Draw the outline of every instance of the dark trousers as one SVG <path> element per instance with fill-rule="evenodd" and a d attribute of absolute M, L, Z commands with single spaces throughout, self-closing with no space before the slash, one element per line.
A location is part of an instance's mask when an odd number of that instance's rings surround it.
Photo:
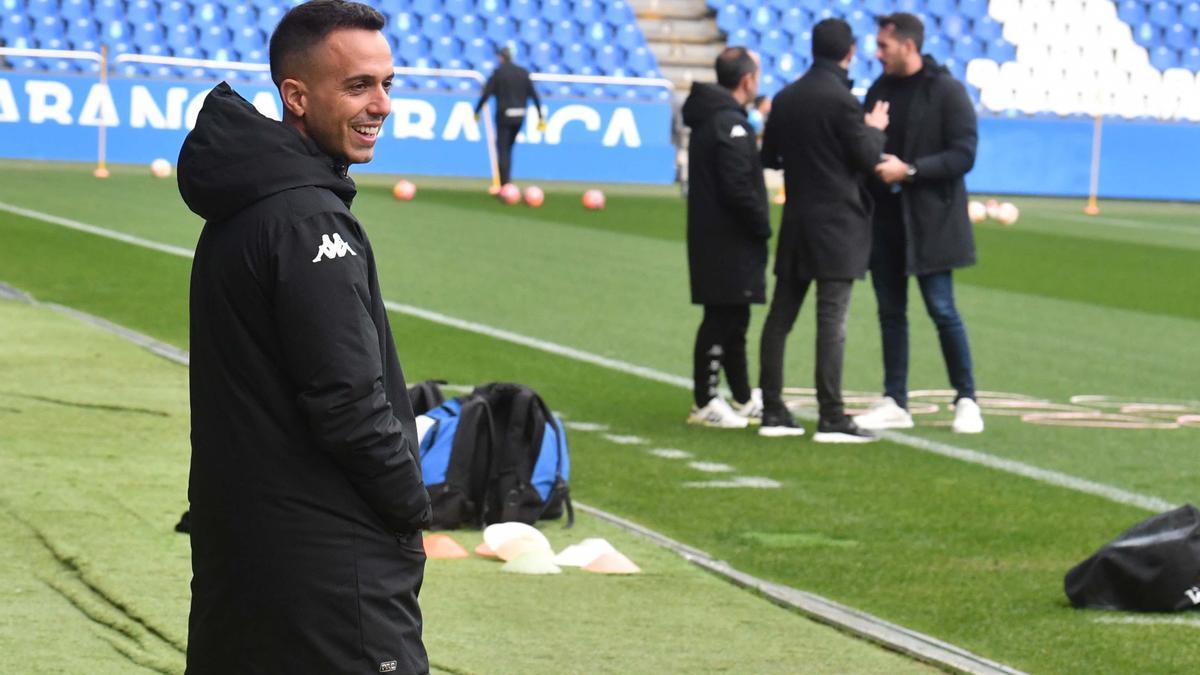
<path fill-rule="evenodd" d="M 815 379 L 820 416 L 822 420 L 837 421 L 845 415 L 841 389 L 847 316 L 853 280 L 817 280 L 817 327 Z M 811 283 L 811 280 L 789 280 L 778 278 L 769 311 L 763 330 L 760 351 L 761 366 L 760 383 L 763 393 L 764 409 L 778 409 L 782 407 L 783 369 L 786 341 Z"/>
<path fill-rule="evenodd" d="M 899 246 L 891 245 L 882 251 L 877 251 L 871 273 L 872 282 L 877 300 L 882 339 L 884 368 L 884 393 L 892 398 L 902 407 L 907 407 L 907 383 L 909 352 L 909 338 L 907 316 L 908 277 L 906 273 L 903 242 Z M 917 279 L 926 309 L 937 329 L 941 349 L 950 383 L 957 393 L 956 398 L 976 398 L 972 362 L 966 328 L 955 306 L 951 271 L 945 271 L 924 275 L 917 275 Z"/>
<path fill-rule="evenodd" d="M 697 332 L 694 350 L 694 399 L 697 406 L 702 407 L 719 394 L 720 371 L 724 370 L 727 382 L 736 402 L 745 403 L 751 396 L 746 357 L 746 337 L 750 316 L 750 305 L 705 305 L 703 319 Z"/>
<path fill-rule="evenodd" d="M 512 152 L 517 136 L 521 129 L 525 118 L 521 118 L 515 124 L 507 119 L 503 120 L 497 120 L 496 127 L 496 146 L 497 162 L 501 185 L 508 184 L 511 180 L 511 174 Z"/>

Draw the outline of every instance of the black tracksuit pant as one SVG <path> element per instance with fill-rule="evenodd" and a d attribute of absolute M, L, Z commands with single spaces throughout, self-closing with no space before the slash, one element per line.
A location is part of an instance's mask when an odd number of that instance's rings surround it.
<path fill-rule="evenodd" d="M 827 421 L 838 421 L 845 414 L 841 389 L 847 316 L 853 280 L 817 280 L 817 329 L 815 379 L 820 418 Z M 786 341 L 812 280 L 792 280 L 778 279 L 762 335 L 760 350 L 760 383 L 763 393 L 764 409 L 780 409 L 783 405 L 782 396 L 784 360 Z"/>
<path fill-rule="evenodd" d="M 496 123 L 496 148 L 498 168 L 501 186 L 507 184 L 511 181 L 511 173 L 512 153 L 516 138 L 521 129 L 525 118 L 521 117 L 515 124 L 508 118 L 502 120 L 498 119 Z"/>
<path fill-rule="evenodd" d="M 747 402 L 751 396 L 746 357 L 746 337 L 750 316 L 750 305 L 705 305 L 703 319 L 698 330 L 694 350 L 694 399 L 697 406 L 702 407 L 719 394 L 720 372 L 724 369 L 727 382 L 737 403 Z"/>

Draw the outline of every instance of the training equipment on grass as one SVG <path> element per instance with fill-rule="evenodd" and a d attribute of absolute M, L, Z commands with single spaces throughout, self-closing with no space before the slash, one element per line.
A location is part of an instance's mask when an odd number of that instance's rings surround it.
<path fill-rule="evenodd" d="M 500 200 L 506 204 L 511 205 L 516 204 L 521 198 L 521 191 L 516 185 L 509 183 L 504 185 L 500 188 L 499 195 Z"/>
<path fill-rule="evenodd" d="M 616 551 L 603 554 L 581 569 L 590 572 L 604 574 L 636 574 L 641 572 L 640 568 L 624 555 Z"/>
<path fill-rule="evenodd" d="M 528 523 L 561 517 L 565 509 L 570 527 L 574 519 L 569 497 L 569 458 L 565 430 L 536 391 L 515 383 L 490 383 L 476 388 L 471 394 L 452 399 L 427 412 L 422 427 L 426 429 L 419 442 L 423 474 L 433 507 L 433 529 L 446 529 L 512 521 Z M 410 390 L 410 399 L 418 409 L 442 394 L 428 390 L 437 383 L 425 383 Z"/>
<path fill-rule="evenodd" d="M 485 543 L 487 542 L 483 542 L 475 547 L 474 552 L 477 556 L 493 559 L 498 559 L 498 554 Z"/>
<path fill-rule="evenodd" d="M 547 550 L 537 549 L 528 551 L 505 563 L 500 569 L 504 572 L 538 575 L 553 574 L 559 574 L 563 571 L 553 562 L 553 553 Z"/>
<path fill-rule="evenodd" d="M 456 559 L 469 557 L 467 550 L 449 536 L 442 534 L 427 534 L 423 539 L 423 545 L 427 557 L 431 559 Z"/>
<path fill-rule="evenodd" d="M 400 201 L 410 201 L 415 197 L 416 187 L 413 183 L 407 180 L 400 180 L 393 186 L 393 196 Z"/>
<path fill-rule="evenodd" d="M 170 163 L 167 159 L 159 158 L 152 161 L 150 165 L 150 171 L 153 176 L 157 178 L 165 178 L 171 175 L 172 168 Z"/>
<path fill-rule="evenodd" d="M 533 208 L 540 207 L 544 202 L 544 193 L 538 186 L 529 186 L 524 192 L 524 200 L 527 205 Z"/>
<path fill-rule="evenodd" d="M 1073 606 L 1083 608 L 1156 612 L 1189 610 L 1200 606 L 1200 511 L 1189 503 L 1175 509 L 1148 518 L 1125 532 L 1067 573 L 1064 580 L 1064 589 Z"/>
<path fill-rule="evenodd" d="M 995 199 L 988 199 L 985 203 L 985 211 L 988 218 L 997 219 L 1000 205 L 999 201 Z"/>
<path fill-rule="evenodd" d="M 1019 217 L 1019 209 L 1012 202 L 1004 202 L 997 207 L 996 219 L 1005 226 L 1010 226 L 1016 223 Z"/>
<path fill-rule="evenodd" d="M 970 201 L 968 204 L 968 215 L 971 222 L 976 224 L 982 222 L 987 216 L 987 208 L 982 202 L 976 201 Z"/>
<path fill-rule="evenodd" d="M 578 544 L 570 545 L 555 557 L 554 562 L 561 566 L 583 567 L 591 563 L 604 554 L 617 551 L 607 540 L 600 538 L 589 538 Z"/>
<path fill-rule="evenodd" d="M 592 189 L 585 192 L 582 197 L 582 203 L 584 207 L 590 210 L 599 210 L 603 209 L 606 203 L 604 193 L 596 189 Z"/>
<path fill-rule="evenodd" d="M 498 558 L 505 561 L 513 560 L 530 552 L 543 552 L 553 559 L 553 551 L 545 537 L 534 537 L 520 536 L 507 541 L 496 550 Z"/>
<path fill-rule="evenodd" d="M 483 535 L 485 544 L 493 551 L 498 553 L 503 546 L 511 541 L 521 539 L 531 540 L 546 548 L 551 548 L 548 539 L 536 528 L 526 523 L 518 522 L 504 522 L 490 525 L 484 529 Z"/>

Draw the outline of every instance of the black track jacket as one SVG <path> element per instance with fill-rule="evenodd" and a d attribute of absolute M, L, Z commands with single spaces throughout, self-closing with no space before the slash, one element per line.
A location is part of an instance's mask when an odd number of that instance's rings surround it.
<path fill-rule="evenodd" d="M 413 415 L 378 284 L 373 253 L 365 232 L 348 209 L 357 189 L 345 169 L 292 128 L 264 117 L 223 83 L 210 92 L 179 157 L 179 189 L 189 208 L 207 221 L 196 248 L 191 279 L 190 371 L 192 442 L 190 483 L 193 576 L 188 653 L 188 673 L 379 673 L 422 673 L 428 670 L 417 600 L 425 562 L 419 530 L 430 517 L 428 494 L 422 484 Z"/>
<path fill-rule="evenodd" d="M 749 126 L 746 113 L 727 89 L 713 84 L 695 83 L 682 109 L 683 122 L 691 128 L 688 157 L 687 243 L 692 303 L 707 305 L 740 305 L 764 302 L 766 293 L 765 273 L 768 256 L 768 240 L 771 234 L 766 189 L 754 130 Z"/>
<path fill-rule="evenodd" d="M 502 62 L 493 72 L 487 81 L 475 106 L 477 115 L 488 98 L 494 95 L 496 99 L 495 118 L 498 124 L 520 125 L 525 121 L 527 100 L 532 99 L 540 117 L 541 113 L 540 99 L 527 70 L 510 62 Z"/>
<path fill-rule="evenodd" d="M 805 75 L 779 92 L 774 99 L 763 138 L 763 164 L 771 168 L 783 168 L 787 199 L 783 211 L 775 267 L 776 277 L 794 280 L 846 280 L 862 278 L 867 271 L 872 242 L 872 200 L 864 184 L 879 159 L 885 140 L 884 133 L 865 124 L 863 108 L 852 94 L 845 70 L 830 60 L 819 58 Z"/>

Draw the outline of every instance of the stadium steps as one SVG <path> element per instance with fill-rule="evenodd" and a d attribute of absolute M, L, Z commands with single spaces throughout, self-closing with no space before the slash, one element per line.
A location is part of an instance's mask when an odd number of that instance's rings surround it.
<path fill-rule="evenodd" d="M 672 19 L 646 18 L 638 17 L 638 23 L 642 28 L 648 42 L 663 41 L 674 41 L 699 44 L 706 44 L 723 40 L 723 36 L 712 19 Z"/>
<path fill-rule="evenodd" d="M 649 19 L 661 18 L 682 19 L 707 19 L 711 12 L 705 3 L 694 0 L 631 0 L 628 4 L 633 8 L 637 17 Z"/>
<path fill-rule="evenodd" d="M 723 44 L 719 42 L 708 44 L 696 44 L 673 42 L 655 42 L 649 44 L 650 49 L 659 63 L 680 66 L 688 66 L 697 68 L 712 67 L 716 58 L 724 48 Z"/>

